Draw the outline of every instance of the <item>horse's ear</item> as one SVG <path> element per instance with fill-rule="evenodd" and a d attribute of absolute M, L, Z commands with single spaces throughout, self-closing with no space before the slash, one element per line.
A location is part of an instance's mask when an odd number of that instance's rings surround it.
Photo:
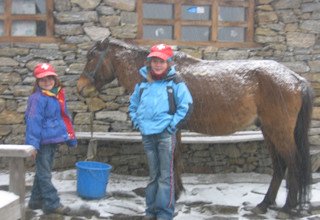
<path fill-rule="evenodd" d="M 109 38 L 108 37 L 106 38 L 105 39 L 101 41 L 101 46 L 104 50 L 110 42 Z"/>
<path fill-rule="evenodd" d="M 109 38 L 108 37 L 102 40 L 101 41 L 102 44 L 105 44 L 109 43 Z"/>
<path fill-rule="evenodd" d="M 96 47 L 99 51 L 103 49 L 103 45 L 101 41 L 97 41 L 95 47 L 96 45 Z"/>

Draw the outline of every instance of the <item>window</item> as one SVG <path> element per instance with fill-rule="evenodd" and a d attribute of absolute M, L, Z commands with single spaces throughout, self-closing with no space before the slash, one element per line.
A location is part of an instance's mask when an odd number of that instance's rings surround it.
<path fill-rule="evenodd" d="M 137 39 L 139 42 L 151 44 L 158 41 L 165 40 L 172 43 L 180 45 L 190 45 L 190 43 L 197 45 L 214 45 L 218 47 L 235 46 L 239 47 L 256 46 L 253 40 L 254 28 L 254 0 L 137 0 L 138 28 Z"/>
<path fill-rule="evenodd" d="M 53 0 L 0 0 L 0 42 L 51 42 L 55 41 L 53 34 L 53 27 L 54 29 L 53 20 Z"/>

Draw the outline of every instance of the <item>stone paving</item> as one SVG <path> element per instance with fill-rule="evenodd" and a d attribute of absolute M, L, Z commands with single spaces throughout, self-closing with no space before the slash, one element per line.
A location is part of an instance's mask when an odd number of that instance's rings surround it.
<path fill-rule="evenodd" d="M 205 219 L 219 220 L 228 219 L 271 219 L 269 215 L 257 215 L 245 210 L 252 208 L 254 205 L 249 202 L 240 206 L 214 204 L 204 199 L 191 202 L 181 198 L 176 205 L 176 212 L 183 212 L 186 216 L 190 213 L 196 212 L 205 213 L 207 217 L 203 218 L 193 218 L 198 220 Z M 64 216 L 55 214 L 45 215 L 40 211 L 27 210 L 26 215 L 26 220 L 49 220 L 54 219 L 61 220 L 100 219 L 131 220 L 143 220 L 143 212 L 137 210 L 136 214 L 129 215 L 119 212 L 110 217 L 101 217 L 98 210 L 90 208 L 90 205 L 83 205 L 77 209 L 73 209 L 69 216 Z M 197 178 L 198 182 L 194 182 L 194 179 L 189 179 L 195 175 L 187 175 L 183 178 L 186 188 L 191 189 L 191 193 L 195 196 L 200 192 L 198 185 L 208 184 L 209 189 L 211 184 L 220 183 L 268 183 L 269 175 L 246 173 L 243 174 L 226 174 L 204 175 L 199 175 Z M 144 187 L 134 187 L 135 183 L 133 183 L 132 189 L 126 190 L 111 190 L 103 200 L 106 202 L 111 200 L 116 201 L 134 200 L 140 203 L 144 200 Z M 320 220 L 320 202 L 315 202 L 309 207 L 308 211 L 304 211 L 299 215 L 294 214 L 291 216 L 285 215 L 278 211 L 279 207 L 271 207 L 267 213 L 273 212 L 276 213 L 277 218 L 286 219 L 295 219 Z M 109 184 L 119 184 L 124 181 L 130 180 L 129 176 L 113 175 Z M 320 176 L 317 172 L 314 179 L 314 183 L 320 183 Z M 138 177 L 134 177 L 131 182 L 140 181 Z M 182 219 L 181 217 L 177 217 L 177 219 Z M 27 190 L 31 190 L 29 186 Z"/>

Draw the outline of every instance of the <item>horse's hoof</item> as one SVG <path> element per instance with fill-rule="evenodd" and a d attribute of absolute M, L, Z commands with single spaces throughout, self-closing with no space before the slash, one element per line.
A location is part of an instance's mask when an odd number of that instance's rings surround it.
<path fill-rule="evenodd" d="M 287 212 L 283 211 L 279 211 L 276 218 L 279 219 L 289 219 L 290 218 L 290 214 Z"/>
<path fill-rule="evenodd" d="M 250 211 L 255 214 L 259 215 L 260 214 L 265 214 L 267 212 L 267 208 L 263 208 L 258 206 L 255 207 L 250 210 Z"/>

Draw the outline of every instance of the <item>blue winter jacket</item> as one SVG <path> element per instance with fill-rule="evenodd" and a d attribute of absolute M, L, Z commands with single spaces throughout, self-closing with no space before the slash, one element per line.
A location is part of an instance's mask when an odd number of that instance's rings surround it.
<path fill-rule="evenodd" d="M 26 136 L 25 143 L 33 146 L 37 149 L 40 149 L 40 146 L 44 144 L 61 143 L 66 143 L 69 147 L 73 147 L 77 145 L 77 141 L 75 137 L 73 128 L 71 124 L 71 119 L 68 113 L 64 97 L 64 90 L 60 99 L 60 105 L 57 96 L 49 96 L 44 93 L 38 88 L 36 92 L 31 95 L 28 100 L 27 109 L 25 113 L 26 131 Z M 65 109 L 60 109 L 62 105 Z"/>
<path fill-rule="evenodd" d="M 185 83 L 181 81 L 177 83 L 174 79 L 177 77 L 174 66 L 173 68 L 172 66 L 167 75 L 164 79 L 148 82 L 147 77 L 148 72 L 147 67 L 142 67 L 139 72 L 145 80 L 136 85 L 133 93 L 130 98 L 129 113 L 134 127 L 140 130 L 141 134 L 145 135 L 158 134 L 162 132 L 166 129 L 169 133 L 174 133 L 188 117 L 192 110 L 192 106 L 193 102 L 192 97 Z M 173 93 L 174 100 L 172 104 L 169 97 L 170 92 Z M 172 111 L 173 104 L 175 110 L 173 113 Z"/>

